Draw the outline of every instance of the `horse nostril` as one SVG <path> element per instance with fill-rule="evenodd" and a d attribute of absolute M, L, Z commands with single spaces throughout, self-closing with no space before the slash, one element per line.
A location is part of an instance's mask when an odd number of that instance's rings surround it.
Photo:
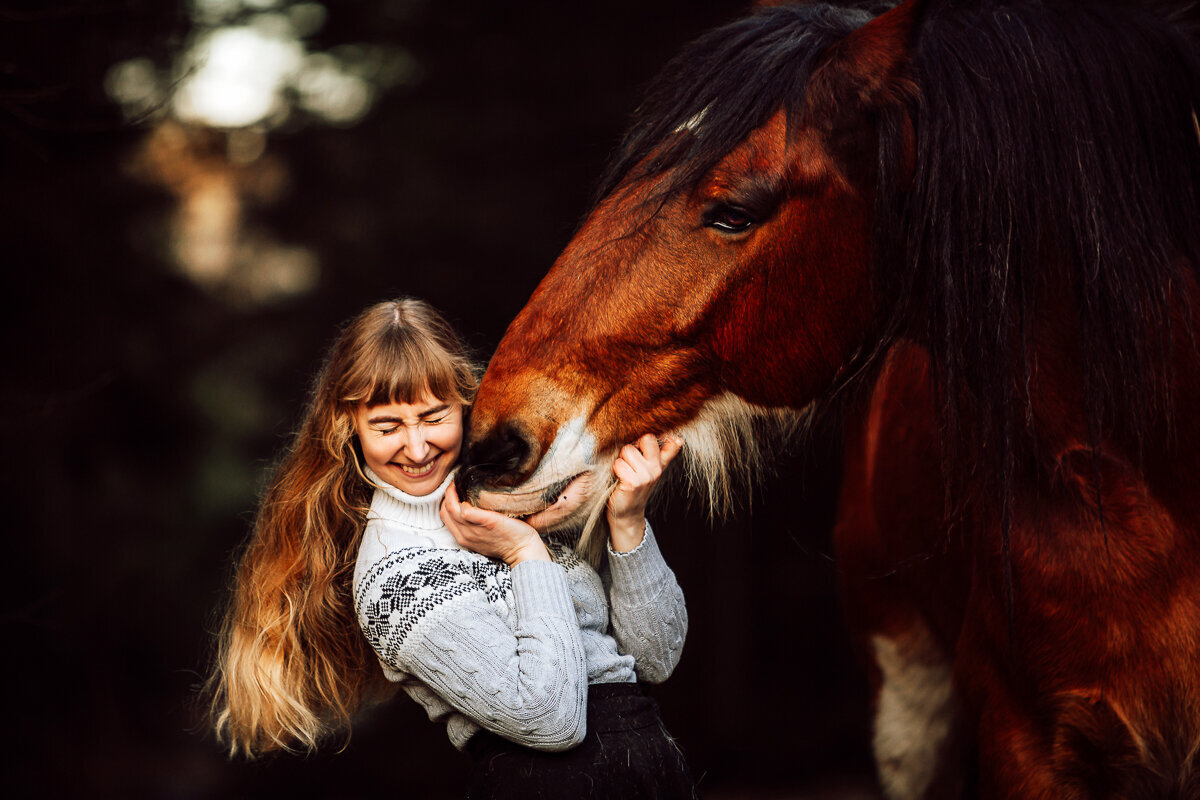
<path fill-rule="evenodd" d="M 517 484 L 525 477 L 523 473 L 529 466 L 528 462 L 533 449 L 530 439 L 517 427 L 509 423 L 495 429 L 468 447 L 457 480 L 460 495 L 472 503 L 476 499 L 483 485 L 502 486 L 512 486 Z"/>

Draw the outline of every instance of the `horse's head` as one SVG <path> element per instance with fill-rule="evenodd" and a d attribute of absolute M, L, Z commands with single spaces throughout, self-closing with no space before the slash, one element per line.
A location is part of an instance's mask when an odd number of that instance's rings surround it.
<path fill-rule="evenodd" d="M 630 132 L 596 206 L 507 331 L 478 390 L 462 483 L 468 495 L 484 506 L 525 516 L 542 529 L 577 523 L 602 499 L 616 449 L 645 432 L 679 431 L 696 466 L 721 490 L 726 469 L 754 459 L 753 430 L 759 420 L 792 418 L 828 390 L 867 335 L 875 312 L 871 271 L 872 206 L 877 175 L 875 119 L 886 110 L 904 108 L 912 93 L 906 65 L 915 4 L 910 2 L 867 23 L 860 14 L 817 7 L 771 9 L 702 38 L 667 68 L 643 107 L 646 118 Z"/>

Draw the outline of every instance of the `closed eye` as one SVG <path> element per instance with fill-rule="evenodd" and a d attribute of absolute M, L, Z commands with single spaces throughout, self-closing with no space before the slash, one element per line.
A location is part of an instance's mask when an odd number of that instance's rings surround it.
<path fill-rule="evenodd" d="M 758 220 L 746 209 L 736 205 L 723 203 L 717 203 L 705 211 L 702 219 L 704 226 L 708 227 L 723 233 L 741 233 L 751 228 Z"/>
<path fill-rule="evenodd" d="M 438 417 L 422 419 L 412 425 L 437 425 L 447 421 L 449 415 L 443 415 Z M 374 428 L 378 433 L 385 436 L 395 432 L 406 425 L 405 422 L 387 427 L 380 427 Z"/>

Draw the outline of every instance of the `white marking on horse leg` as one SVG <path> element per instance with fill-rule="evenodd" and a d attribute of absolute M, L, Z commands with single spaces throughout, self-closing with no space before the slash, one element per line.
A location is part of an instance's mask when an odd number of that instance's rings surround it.
<path fill-rule="evenodd" d="M 938 773 L 947 741 L 955 726 L 956 706 L 953 690 L 951 666 L 925 626 L 921 625 L 903 639 L 895 640 L 879 635 L 871 637 L 876 661 L 882 674 L 882 683 L 878 699 L 873 744 L 880 780 L 885 793 L 890 800 L 913 800 L 924 797 Z"/>

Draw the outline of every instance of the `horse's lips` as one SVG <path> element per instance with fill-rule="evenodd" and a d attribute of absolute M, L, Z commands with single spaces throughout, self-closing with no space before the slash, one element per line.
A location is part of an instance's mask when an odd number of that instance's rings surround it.
<path fill-rule="evenodd" d="M 550 487 L 531 489 L 521 489 L 511 492 L 481 491 L 478 500 L 479 507 L 512 516 L 524 516 L 526 522 L 540 531 L 548 530 L 567 518 L 580 508 L 588 497 L 591 481 L 590 473 L 581 473 L 570 480 L 562 490 L 557 492 L 559 498 L 548 505 L 544 496 Z"/>

